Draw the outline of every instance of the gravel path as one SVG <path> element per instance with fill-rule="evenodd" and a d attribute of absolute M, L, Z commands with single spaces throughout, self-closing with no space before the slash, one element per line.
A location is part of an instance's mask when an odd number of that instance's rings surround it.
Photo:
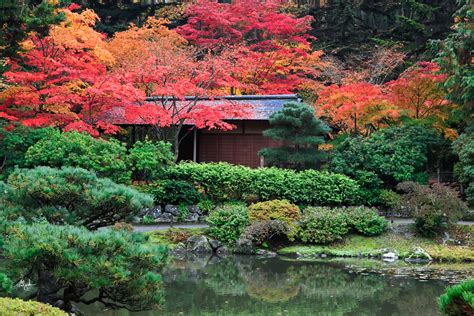
<path fill-rule="evenodd" d="M 148 225 L 134 225 L 134 230 L 138 232 L 146 232 L 158 230 L 165 230 L 171 228 L 171 227 L 176 228 L 206 228 L 209 226 L 206 224 L 202 224 L 191 223 L 187 224 L 173 224 L 172 226 L 168 224 Z M 408 219 L 394 218 L 394 224 L 410 224 L 414 223 L 413 219 Z M 474 225 L 474 221 L 461 221 L 457 224 L 464 225 Z M 390 222 L 390 217 L 386 219 Z"/>

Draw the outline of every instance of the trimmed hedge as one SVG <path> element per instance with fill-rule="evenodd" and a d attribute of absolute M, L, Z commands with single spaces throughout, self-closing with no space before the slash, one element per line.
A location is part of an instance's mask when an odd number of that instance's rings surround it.
<path fill-rule="evenodd" d="M 34 301 L 24 301 L 20 299 L 0 298 L 0 314 L 5 315 L 23 315 L 27 316 L 32 315 L 64 316 L 68 315 L 67 313 L 55 307 L 49 305 Z"/>
<path fill-rule="evenodd" d="M 211 199 L 216 202 L 225 202 L 231 200 L 245 200 L 249 197 L 255 198 L 259 201 L 263 201 L 276 199 L 287 200 L 292 203 L 302 205 L 316 205 L 327 206 L 350 205 L 354 204 L 354 198 L 358 195 L 359 187 L 355 181 L 346 176 L 338 174 L 313 170 L 308 170 L 297 172 L 288 169 L 268 168 L 253 169 L 242 166 L 237 166 L 226 163 L 181 163 L 168 169 L 165 174 L 168 179 L 186 181 L 198 187 Z"/>
<path fill-rule="evenodd" d="M 457 285 L 451 286 L 447 288 L 444 294 L 440 296 L 438 302 L 439 308 L 442 313 L 446 315 L 474 315 L 474 279 L 470 279 Z"/>

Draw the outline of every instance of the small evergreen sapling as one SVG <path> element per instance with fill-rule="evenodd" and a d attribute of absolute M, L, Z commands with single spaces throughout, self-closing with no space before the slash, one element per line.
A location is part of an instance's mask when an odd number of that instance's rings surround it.
<path fill-rule="evenodd" d="M 318 168 L 324 155 L 318 148 L 319 145 L 324 143 L 324 136 L 329 132 L 329 128 L 320 120 L 315 117 L 314 109 L 308 105 L 303 103 L 290 102 L 284 105 L 283 109 L 271 115 L 270 120 L 271 129 L 264 131 L 264 136 L 272 138 L 275 140 L 282 142 L 282 146 L 277 148 L 264 148 L 258 153 L 264 157 L 267 164 L 280 167 L 296 169 Z"/>

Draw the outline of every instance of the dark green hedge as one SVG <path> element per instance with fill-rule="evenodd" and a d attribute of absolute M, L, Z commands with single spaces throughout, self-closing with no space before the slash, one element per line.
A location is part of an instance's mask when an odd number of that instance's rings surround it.
<path fill-rule="evenodd" d="M 168 169 L 165 173 L 165 178 L 171 180 L 179 180 L 191 183 L 203 191 L 206 196 L 216 202 L 223 202 L 233 200 L 242 200 L 250 202 L 278 199 L 285 199 L 293 203 L 301 205 L 316 205 L 327 206 L 350 205 L 354 204 L 358 195 L 359 187 L 355 181 L 346 176 L 338 174 L 313 170 L 308 170 L 297 172 L 292 170 L 273 168 L 263 168 L 253 169 L 242 166 L 237 166 L 226 163 L 181 163 Z"/>

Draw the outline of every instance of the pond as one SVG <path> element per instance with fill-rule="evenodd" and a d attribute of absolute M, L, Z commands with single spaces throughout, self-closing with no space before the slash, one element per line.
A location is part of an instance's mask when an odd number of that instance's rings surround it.
<path fill-rule="evenodd" d="M 439 277 L 434 267 L 409 269 L 405 266 L 385 264 L 380 270 L 381 263 L 367 260 L 332 261 L 328 259 L 307 261 L 286 259 L 280 257 L 262 258 L 248 257 L 208 258 L 197 258 L 178 260 L 173 260 L 163 273 L 165 284 L 165 303 L 160 310 L 135 313 L 124 311 L 102 311 L 100 306 L 80 306 L 86 315 L 111 315 L 115 316 L 138 315 L 369 315 L 437 315 L 437 298 L 449 283 L 445 280 L 430 279 Z M 451 272 L 447 274 L 452 278 L 456 274 Z M 469 274 L 474 271 L 468 268 Z M 380 271 L 375 273 L 369 271 Z"/>

